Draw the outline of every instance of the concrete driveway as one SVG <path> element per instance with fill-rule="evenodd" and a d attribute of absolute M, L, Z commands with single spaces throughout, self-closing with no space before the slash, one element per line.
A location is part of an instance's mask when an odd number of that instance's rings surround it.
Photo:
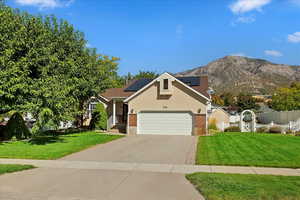
<path fill-rule="evenodd" d="M 37 169 L 9 174 L 0 176 L 0 199 L 7 200 L 199 200 L 203 199 L 202 197 L 185 178 L 183 175 L 179 174 L 144 172 L 114 171 L 116 170 L 97 170 L 75 169 L 67 169 L 39 168 Z"/>
<path fill-rule="evenodd" d="M 196 147 L 197 141 L 197 137 L 191 136 L 169 136 L 147 135 L 140 135 L 136 136 L 128 136 L 124 138 L 105 144 L 98 145 L 89 149 L 68 156 L 63 158 L 63 160 L 89 161 L 114 162 L 146 163 L 165 164 L 194 164 Z"/>
<path fill-rule="evenodd" d="M 106 169 L 76 169 L 70 168 L 69 163 L 55 168 L 45 166 L 41 168 L 4 175 L 0 176 L 0 199 L 11 200 L 84 200 L 184 200 L 203 200 L 203 198 L 189 182 L 185 178 L 183 174 L 179 174 L 167 172 L 152 172 L 148 170 L 143 171 L 139 170 L 121 170 L 111 168 Z M 110 162 L 115 163 L 119 162 L 132 165 L 139 163 L 144 166 L 155 164 L 193 164 L 194 160 L 197 138 L 190 136 L 151 136 L 129 136 L 106 144 L 102 144 L 72 155 L 63 158 L 59 161 L 67 160 L 72 163 L 79 162 L 87 165 L 89 161 Z"/>

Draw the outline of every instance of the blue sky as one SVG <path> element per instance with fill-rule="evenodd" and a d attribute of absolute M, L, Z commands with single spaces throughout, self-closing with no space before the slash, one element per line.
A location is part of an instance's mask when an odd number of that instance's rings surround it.
<path fill-rule="evenodd" d="M 67 0 L 8 0 L 7 5 L 36 14 L 54 14 L 58 17 L 67 20 L 84 33 L 90 47 L 97 48 L 97 52 L 121 58 L 119 69 L 120 74 L 135 73 L 141 70 L 150 70 L 160 73 L 165 71 L 172 72 L 178 72 L 200 66 L 227 55 L 241 55 L 269 60 L 278 63 L 300 65 L 300 0 L 190 0 L 186 1 L 180 0 Z"/>

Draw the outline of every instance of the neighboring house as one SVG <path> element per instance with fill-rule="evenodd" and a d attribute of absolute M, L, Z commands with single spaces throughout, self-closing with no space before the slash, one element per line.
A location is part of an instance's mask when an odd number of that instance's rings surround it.
<path fill-rule="evenodd" d="M 207 128 L 207 114 L 211 101 L 208 92 L 208 79 L 206 76 L 200 77 L 175 77 L 168 73 L 164 73 L 155 79 L 142 79 L 133 81 L 123 88 L 113 88 L 108 90 L 101 94 L 99 98 L 94 98 L 89 105 L 89 119 L 96 103 L 104 103 L 108 114 L 108 129 L 118 129 L 130 135 L 141 134 L 177 135 L 205 135 Z"/>
<path fill-rule="evenodd" d="M 230 126 L 230 114 L 225 111 L 225 110 L 220 107 L 214 107 L 214 105 L 211 114 L 209 116 L 209 121 L 211 124 L 214 120 L 216 124 L 216 125 L 219 130 L 224 131 L 224 129 Z"/>

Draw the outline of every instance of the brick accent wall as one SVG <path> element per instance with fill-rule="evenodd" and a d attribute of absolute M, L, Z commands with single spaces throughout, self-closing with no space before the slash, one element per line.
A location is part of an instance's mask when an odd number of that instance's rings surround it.
<path fill-rule="evenodd" d="M 137 125 L 137 115 L 135 114 L 129 114 L 129 126 L 132 127 L 136 127 Z"/>
<path fill-rule="evenodd" d="M 207 132 L 206 127 L 206 114 L 194 114 L 194 135 L 206 135 Z"/>

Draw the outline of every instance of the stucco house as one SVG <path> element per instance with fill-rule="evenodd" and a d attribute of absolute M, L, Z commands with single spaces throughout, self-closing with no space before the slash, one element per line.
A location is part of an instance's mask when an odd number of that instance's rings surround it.
<path fill-rule="evenodd" d="M 112 88 L 107 90 L 98 97 L 93 99 L 89 105 L 89 117 L 90 117 L 96 103 L 103 103 L 106 108 L 109 117 L 108 122 L 108 130 L 117 129 L 130 135 L 141 134 L 177 135 L 206 135 L 208 121 L 207 114 L 211 104 L 211 99 L 208 93 L 208 76 L 196 77 L 175 77 L 168 73 L 164 73 L 155 79 L 142 79 L 133 81 L 122 88 Z"/>
<path fill-rule="evenodd" d="M 211 111 L 210 115 L 209 116 L 209 123 L 211 123 L 215 122 L 218 129 L 222 131 L 224 131 L 224 129 L 230 126 L 230 118 L 231 118 L 230 114 L 223 109 L 223 108 L 213 105 Z"/>

